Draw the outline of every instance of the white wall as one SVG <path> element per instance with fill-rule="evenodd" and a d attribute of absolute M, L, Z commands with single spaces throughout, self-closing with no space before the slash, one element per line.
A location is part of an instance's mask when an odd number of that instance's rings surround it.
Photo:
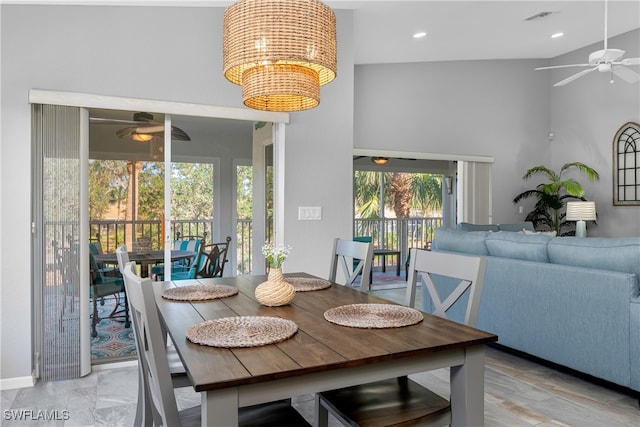
<path fill-rule="evenodd" d="M 613 206 L 613 165 L 612 161 L 613 147 L 613 139 L 620 126 L 629 121 L 640 123 L 640 83 L 628 84 L 614 76 L 615 84 L 609 84 L 610 76 L 596 71 L 562 87 L 553 88 L 551 92 L 551 129 L 555 132 L 555 137 L 551 144 L 551 158 L 549 164 L 555 170 L 559 170 L 564 163 L 574 161 L 582 162 L 596 169 L 600 175 L 600 181 L 590 182 L 583 175 L 573 173 L 567 176 L 574 177 L 584 184 L 587 199 L 595 201 L 598 215 L 597 226 L 588 225 L 588 235 L 593 236 L 640 236 L 640 206 Z M 640 57 L 640 30 L 635 30 L 609 40 L 608 47 L 626 50 L 624 58 L 633 58 Z M 603 48 L 602 44 L 596 44 L 586 48 L 555 58 L 551 65 L 585 63 L 590 53 Z M 548 75 L 550 85 L 581 69 L 555 70 Z M 632 66 L 633 71 L 640 72 L 640 67 Z"/>
<path fill-rule="evenodd" d="M 1 300 L 0 305 L 0 380 L 25 378 L 31 375 L 30 224 L 30 185 L 31 153 L 29 92 L 31 88 L 241 107 L 241 89 L 227 82 L 222 75 L 222 31 L 223 9 L 216 8 L 64 6 L 1 5 L 2 71 L 2 121 L 0 153 L 1 249 L 3 269 L 0 273 Z M 287 158 L 286 181 L 285 240 L 295 249 L 285 268 L 327 276 L 332 235 L 350 236 L 351 230 L 351 173 L 353 93 L 352 11 L 338 11 L 339 53 L 338 78 L 322 89 L 321 105 L 313 111 L 293 113 L 286 132 Z M 312 224 L 297 222 L 297 208 L 300 204 L 323 206 L 323 220 Z"/>
<path fill-rule="evenodd" d="M 518 215 L 512 198 L 526 188 L 520 179 L 528 167 L 549 162 L 549 112 L 550 92 L 548 76 L 532 69 L 540 65 L 541 60 L 496 60 L 492 61 L 464 61 L 356 66 L 355 93 L 355 148 L 405 151 L 423 153 L 480 155 L 493 157 L 495 161 L 493 168 L 493 223 L 519 222 L 525 215 Z"/>

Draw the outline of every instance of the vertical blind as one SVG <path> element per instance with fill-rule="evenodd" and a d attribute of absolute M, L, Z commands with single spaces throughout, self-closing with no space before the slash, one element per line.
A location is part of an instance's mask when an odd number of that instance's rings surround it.
<path fill-rule="evenodd" d="M 81 320 L 88 315 L 88 310 L 83 303 L 86 293 L 81 291 L 82 266 L 83 252 L 79 244 L 86 233 L 82 226 L 81 213 L 85 201 L 82 195 L 82 112 L 81 108 L 33 104 L 32 109 L 32 211 L 33 321 L 34 375 L 45 381 L 78 377 L 82 375 Z"/>

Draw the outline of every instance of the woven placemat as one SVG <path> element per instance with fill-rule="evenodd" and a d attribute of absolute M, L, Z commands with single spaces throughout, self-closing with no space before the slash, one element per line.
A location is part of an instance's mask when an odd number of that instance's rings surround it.
<path fill-rule="evenodd" d="M 298 331 L 297 325 L 292 321 L 276 317 L 260 316 L 237 316 L 206 321 L 195 325 L 189 328 L 186 333 L 186 337 L 192 342 L 203 345 L 226 348 L 255 347 L 281 342 L 291 337 Z"/>
<path fill-rule="evenodd" d="M 170 288 L 163 291 L 162 296 L 167 299 L 181 301 L 195 301 L 210 300 L 228 297 L 238 294 L 238 289 L 234 287 L 226 285 L 190 285 L 174 288 Z"/>
<path fill-rule="evenodd" d="M 331 282 L 323 279 L 306 277 L 295 276 L 291 276 L 285 275 L 285 280 L 292 285 L 293 285 L 296 292 L 300 292 L 313 291 L 325 289 L 329 288 L 331 286 Z"/>
<path fill-rule="evenodd" d="M 351 304 L 333 308 L 325 311 L 324 316 L 326 320 L 339 325 L 360 328 L 391 328 L 407 326 L 416 324 L 423 320 L 423 316 L 421 312 L 417 310 L 399 305 L 385 304 Z"/>

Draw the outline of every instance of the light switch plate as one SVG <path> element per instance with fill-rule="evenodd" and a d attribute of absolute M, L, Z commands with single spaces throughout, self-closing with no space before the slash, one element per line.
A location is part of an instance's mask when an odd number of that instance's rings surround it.
<path fill-rule="evenodd" d="M 321 211 L 321 207 L 308 207 L 298 206 L 298 220 L 321 220 L 322 213 Z"/>

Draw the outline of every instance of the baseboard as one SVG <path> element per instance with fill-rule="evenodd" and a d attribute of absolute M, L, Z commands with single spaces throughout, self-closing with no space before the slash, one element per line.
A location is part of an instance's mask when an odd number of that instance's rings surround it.
<path fill-rule="evenodd" d="M 27 376 L 23 377 L 9 378 L 4 379 L 0 379 L 0 391 L 20 388 L 33 387 L 35 384 L 34 378 L 31 376 Z"/>
<path fill-rule="evenodd" d="M 136 366 L 139 364 L 137 358 L 133 358 L 135 359 L 131 360 L 116 362 L 96 363 L 92 364 L 92 371 L 100 371 L 127 367 Z"/>

